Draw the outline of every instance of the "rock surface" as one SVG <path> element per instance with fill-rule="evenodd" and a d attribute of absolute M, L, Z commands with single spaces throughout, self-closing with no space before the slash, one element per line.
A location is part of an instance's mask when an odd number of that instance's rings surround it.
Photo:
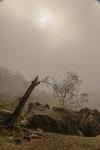
<path fill-rule="evenodd" d="M 36 102 L 37 103 L 32 103 L 29 105 L 29 109 L 28 109 L 26 117 L 27 123 L 28 126 L 32 128 L 40 128 L 46 131 L 53 132 L 68 134 L 76 134 L 76 135 L 78 134 L 77 129 L 77 125 L 76 125 L 77 123 L 74 115 L 71 114 L 71 112 L 69 112 L 66 110 L 64 110 L 60 108 L 56 108 L 50 109 L 51 108 L 47 105 L 42 105 Z"/>
<path fill-rule="evenodd" d="M 68 134 L 72 135 L 87 136 L 96 136 L 100 134 L 100 113 L 96 110 L 91 110 L 87 108 L 85 108 L 83 109 L 78 112 L 74 111 L 69 111 L 58 107 L 50 108 L 49 105 L 43 105 L 37 102 L 35 103 L 30 103 L 27 113 L 25 118 L 27 126 L 31 128 L 36 128 L 34 129 L 40 128 L 46 131 L 58 133 Z"/>

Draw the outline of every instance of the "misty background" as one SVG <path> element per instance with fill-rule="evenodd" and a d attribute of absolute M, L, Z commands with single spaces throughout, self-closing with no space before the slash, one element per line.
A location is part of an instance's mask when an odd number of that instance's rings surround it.
<path fill-rule="evenodd" d="M 100 91 L 99 93 L 100 85 L 100 70 L 99 68 L 100 60 L 100 4 L 95 0 L 48 0 L 5 0 L 0 3 L 0 65 L 8 68 L 15 72 L 16 70 L 22 74 L 27 80 L 32 80 L 38 74 L 41 78 L 48 75 L 52 75 L 59 80 L 64 76 L 65 72 L 70 70 L 78 73 L 83 82 L 83 86 L 91 95 L 91 106 L 95 108 L 99 108 L 100 102 Z M 44 16 L 50 16 L 45 26 L 40 22 L 41 15 Z"/>

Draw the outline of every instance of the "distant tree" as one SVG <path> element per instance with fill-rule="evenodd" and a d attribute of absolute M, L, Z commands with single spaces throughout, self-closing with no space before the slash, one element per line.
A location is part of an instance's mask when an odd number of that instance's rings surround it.
<path fill-rule="evenodd" d="M 44 81 L 46 83 L 52 87 L 54 92 L 54 96 L 59 100 L 60 106 L 60 107 L 65 108 L 70 108 L 78 106 L 78 107 L 85 102 L 87 102 L 89 100 L 88 97 L 89 94 L 85 92 L 81 92 L 81 90 L 80 86 L 82 82 L 79 78 L 79 77 L 76 73 L 72 72 L 67 72 L 66 75 L 63 80 L 59 83 L 57 83 L 55 79 L 52 77 L 46 77 Z"/>

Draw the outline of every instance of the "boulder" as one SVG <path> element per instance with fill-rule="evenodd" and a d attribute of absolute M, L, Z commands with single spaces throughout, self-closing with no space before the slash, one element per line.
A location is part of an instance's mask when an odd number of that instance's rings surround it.
<path fill-rule="evenodd" d="M 7 117 L 11 115 L 13 111 L 8 110 L 4 109 L 0 109 L 0 123 L 1 125 L 4 121 L 4 119 L 5 121 Z"/>
<path fill-rule="evenodd" d="M 77 128 L 77 123 L 74 115 L 72 115 L 70 111 L 69 113 L 68 111 L 58 107 L 56 107 L 52 109 L 50 109 L 49 105 L 46 105 L 38 104 L 35 102 L 36 103 L 31 103 L 29 106 L 28 110 L 26 114 L 27 126 L 31 128 L 36 128 L 34 129 L 40 128 L 46 131 L 53 132 L 68 134 L 73 134 L 78 135 Z"/>
<path fill-rule="evenodd" d="M 79 129 L 83 132 L 85 136 L 96 136 L 100 134 L 100 112 L 99 112 L 96 110 L 91 110 L 84 108 L 86 109 L 84 109 L 80 111 L 79 110 L 78 117 L 79 117 L 78 121 L 79 125 Z"/>

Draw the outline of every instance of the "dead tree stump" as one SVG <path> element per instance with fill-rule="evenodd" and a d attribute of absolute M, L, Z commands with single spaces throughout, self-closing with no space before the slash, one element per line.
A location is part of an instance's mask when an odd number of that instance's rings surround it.
<path fill-rule="evenodd" d="M 33 90 L 34 90 L 36 86 L 40 84 L 40 82 L 38 80 L 38 76 L 37 76 L 34 81 L 32 81 L 31 85 L 29 87 L 22 98 L 20 98 L 20 101 L 18 105 L 14 111 L 9 118 L 8 117 L 6 123 L 8 123 L 9 127 L 14 128 L 16 125 L 19 117 L 22 111 L 22 110 L 24 107 L 27 101 Z"/>

